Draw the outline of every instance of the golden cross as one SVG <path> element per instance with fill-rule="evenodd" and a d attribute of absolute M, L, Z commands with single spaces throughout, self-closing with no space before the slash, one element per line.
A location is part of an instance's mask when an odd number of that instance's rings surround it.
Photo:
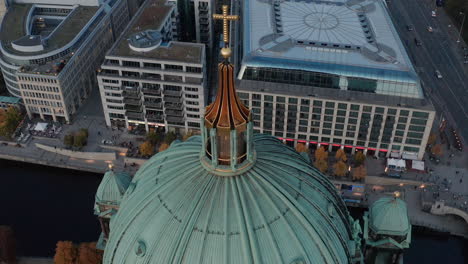
<path fill-rule="evenodd" d="M 229 28 L 228 21 L 232 21 L 240 19 L 239 18 L 239 16 L 235 15 L 228 15 L 228 8 L 230 8 L 226 5 L 223 5 L 222 8 L 222 15 L 220 14 L 213 14 L 213 19 L 218 20 L 223 20 L 223 40 L 227 48 L 229 41 Z"/>

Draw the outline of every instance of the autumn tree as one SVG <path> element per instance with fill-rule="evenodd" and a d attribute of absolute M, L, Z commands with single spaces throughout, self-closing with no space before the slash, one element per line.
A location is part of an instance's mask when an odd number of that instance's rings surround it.
<path fill-rule="evenodd" d="M 191 137 L 192 135 L 193 137 L 193 132 L 191 131 L 188 132 L 184 134 L 186 135 L 184 135 L 182 140 L 185 141 Z"/>
<path fill-rule="evenodd" d="M 326 160 L 319 159 L 314 162 L 314 166 L 323 173 L 327 172 L 328 168 L 328 164 Z"/>
<path fill-rule="evenodd" d="M 360 166 L 360 165 L 364 164 L 364 162 L 366 158 L 364 154 L 360 151 L 358 151 L 354 156 L 354 161 L 356 165 L 356 166 Z"/>
<path fill-rule="evenodd" d="M 56 247 L 56 252 L 54 258 L 54 263 L 57 264 L 74 264 L 75 260 L 77 256 L 77 251 L 75 247 L 71 241 L 58 241 Z"/>
<path fill-rule="evenodd" d="M 73 146 L 77 148 L 80 148 L 86 145 L 87 141 L 87 135 L 85 131 L 81 130 L 80 131 L 74 134 L 73 137 Z"/>
<path fill-rule="evenodd" d="M 92 242 L 88 243 L 81 243 L 78 250 L 78 257 L 76 263 L 77 264 L 98 264 L 102 263 L 102 251 L 97 249 L 96 248 L 96 242 Z"/>
<path fill-rule="evenodd" d="M 346 175 L 347 171 L 347 166 L 343 161 L 339 160 L 339 161 L 335 163 L 333 167 L 334 171 L 334 174 L 337 176 L 344 177 Z"/>
<path fill-rule="evenodd" d="M 316 150 L 315 155 L 315 159 L 318 160 L 327 160 L 328 158 L 328 153 L 323 146 L 321 147 L 320 148 Z"/>
<path fill-rule="evenodd" d="M 430 133 L 430 135 L 427 142 L 428 145 L 434 145 L 436 142 L 437 137 L 435 133 Z"/>
<path fill-rule="evenodd" d="M 307 148 L 306 144 L 302 143 L 298 143 L 295 148 L 297 152 L 304 152 L 308 153 L 309 151 L 308 146 Z"/>
<path fill-rule="evenodd" d="M 142 156 L 150 156 L 154 155 L 154 146 L 150 141 L 146 141 L 139 145 L 139 151 Z"/>
<path fill-rule="evenodd" d="M 346 162 L 347 160 L 347 156 L 343 149 L 340 148 L 336 153 L 335 157 L 336 161 L 341 161 Z"/>
<path fill-rule="evenodd" d="M 431 150 L 432 154 L 440 157 L 441 155 L 442 157 L 443 151 L 442 146 L 441 144 L 437 144 L 433 146 Z"/>
<path fill-rule="evenodd" d="M 354 180 L 364 180 L 367 175 L 367 171 L 365 166 L 363 165 L 361 165 L 353 169 L 352 174 L 353 181 Z"/>
<path fill-rule="evenodd" d="M 149 132 L 146 136 L 146 140 L 150 142 L 151 144 L 156 145 L 157 145 L 161 138 L 160 134 L 156 132 L 153 131 Z"/>
<path fill-rule="evenodd" d="M 169 145 L 166 143 L 162 143 L 159 148 L 159 152 L 161 152 L 169 148 Z"/>

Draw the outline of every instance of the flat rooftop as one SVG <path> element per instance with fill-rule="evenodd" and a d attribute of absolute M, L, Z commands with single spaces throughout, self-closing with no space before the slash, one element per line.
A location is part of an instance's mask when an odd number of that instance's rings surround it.
<path fill-rule="evenodd" d="M 276 83 L 260 81 L 244 80 L 237 80 L 238 91 L 248 91 L 262 93 L 269 93 L 279 95 L 286 95 L 302 97 L 308 97 L 320 99 L 337 100 L 368 104 L 377 105 L 381 105 L 391 107 L 400 107 L 430 111 L 435 111 L 434 106 L 426 99 L 413 98 L 409 97 L 394 96 L 379 94 L 345 90 L 323 88 L 299 85 L 292 84 Z"/>
<path fill-rule="evenodd" d="M 129 46 L 128 40 L 133 34 L 149 30 L 160 30 L 163 26 L 162 24 L 170 14 L 174 7 L 173 5 L 165 0 L 147 0 L 140 8 L 130 22 L 129 26 L 124 31 L 107 55 L 108 56 L 128 57 L 148 59 L 152 59 L 193 63 L 202 63 L 204 46 L 203 44 L 171 41 L 167 43 L 163 43 L 158 47 L 149 51 L 143 52 L 132 50 Z"/>
<path fill-rule="evenodd" d="M 34 6 L 30 4 L 13 4 L 8 10 L 4 17 L 0 33 L 1 45 L 11 54 L 28 56 L 42 54 L 62 47 L 74 39 L 95 14 L 99 8 L 99 6 L 79 6 L 69 13 L 63 21 L 55 28 L 53 33 L 48 38 L 44 50 L 35 52 L 23 52 L 16 50 L 11 46 L 11 42 L 15 41 L 27 35 L 26 28 L 29 13 Z M 53 8 L 58 7 L 53 5 L 48 5 Z"/>
<path fill-rule="evenodd" d="M 383 0 L 254 0 L 244 0 L 243 26 L 244 30 L 242 66 L 279 68 L 321 72 L 344 76 L 365 78 L 389 81 L 414 83 L 417 89 L 421 89 L 418 77 L 388 14 L 387 8 Z M 419 90 L 416 94 L 423 94 Z"/>

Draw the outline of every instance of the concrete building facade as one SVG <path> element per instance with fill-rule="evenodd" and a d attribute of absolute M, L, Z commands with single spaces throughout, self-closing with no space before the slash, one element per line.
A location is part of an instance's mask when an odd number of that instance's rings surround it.
<path fill-rule="evenodd" d="M 194 129 L 198 130 L 200 126 L 200 120 L 206 101 L 205 44 L 175 42 L 177 30 L 176 26 L 177 12 L 175 4 L 164 0 L 147 0 L 134 17 L 122 35 L 109 52 L 98 76 L 98 81 L 107 126 L 123 126 L 130 130 L 141 126 L 147 131 L 163 126 L 166 131 L 172 130 L 185 131 Z"/>
<path fill-rule="evenodd" d="M 3 21 L 1 29 L 1 54 L 0 63 L 8 91 L 11 95 L 23 98 L 28 116 L 66 122 L 70 122 L 72 116 L 87 97 L 92 89 L 96 86 L 96 71 L 102 62 L 105 53 L 129 21 L 127 1 L 107 1 L 97 6 L 36 4 L 15 4 L 10 7 Z"/>
<path fill-rule="evenodd" d="M 302 142 L 316 147 L 325 145 L 329 150 L 342 148 L 352 151 L 359 150 L 379 156 L 403 156 L 415 159 L 422 159 L 435 116 L 434 108 L 425 96 L 418 76 L 393 25 L 383 2 L 376 0 L 317 2 L 278 1 L 269 3 L 259 0 L 247 0 L 243 3 L 241 17 L 244 23 L 241 32 L 243 44 L 238 50 L 241 58 L 238 75 L 240 96 L 252 109 L 255 129 L 261 133 L 271 134 L 284 139 L 292 145 Z M 272 23 L 268 22 L 269 17 L 275 18 Z"/>

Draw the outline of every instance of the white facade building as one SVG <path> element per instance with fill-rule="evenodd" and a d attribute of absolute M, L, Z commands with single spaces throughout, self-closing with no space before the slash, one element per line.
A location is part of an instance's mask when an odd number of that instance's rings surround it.
<path fill-rule="evenodd" d="M 9 8 L 4 18 L 0 31 L 1 43 L 1 51 L 0 64 L 9 93 L 14 96 L 23 98 L 26 109 L 29 116 L 68 122 L 96 85 L 96 71 L 102 62 L 105 53 L 126 25 L 129 19 L 128 14 L 127 1 L 120 1 L 110 0 L 98 5 L 55 5 L 38 3 L 14 4 Z"/>
<path fill-rule="evenodd" d="M 106 122 L 108 126 L 124 126 L 128 129 L 134 129 L 139 126 L 143 127 L 148 131 L 157 127 L 164 127 L 166 131 L 173 130 L 183 131 L 198 130 L 206 101 L 205 45 L 201 44 L 180 42 L 174 41 L 176 31 L 176 5 L 165 0 L 147 0 L 133 18 L 123 34 L 107 54 L 98 79 Z"/>

